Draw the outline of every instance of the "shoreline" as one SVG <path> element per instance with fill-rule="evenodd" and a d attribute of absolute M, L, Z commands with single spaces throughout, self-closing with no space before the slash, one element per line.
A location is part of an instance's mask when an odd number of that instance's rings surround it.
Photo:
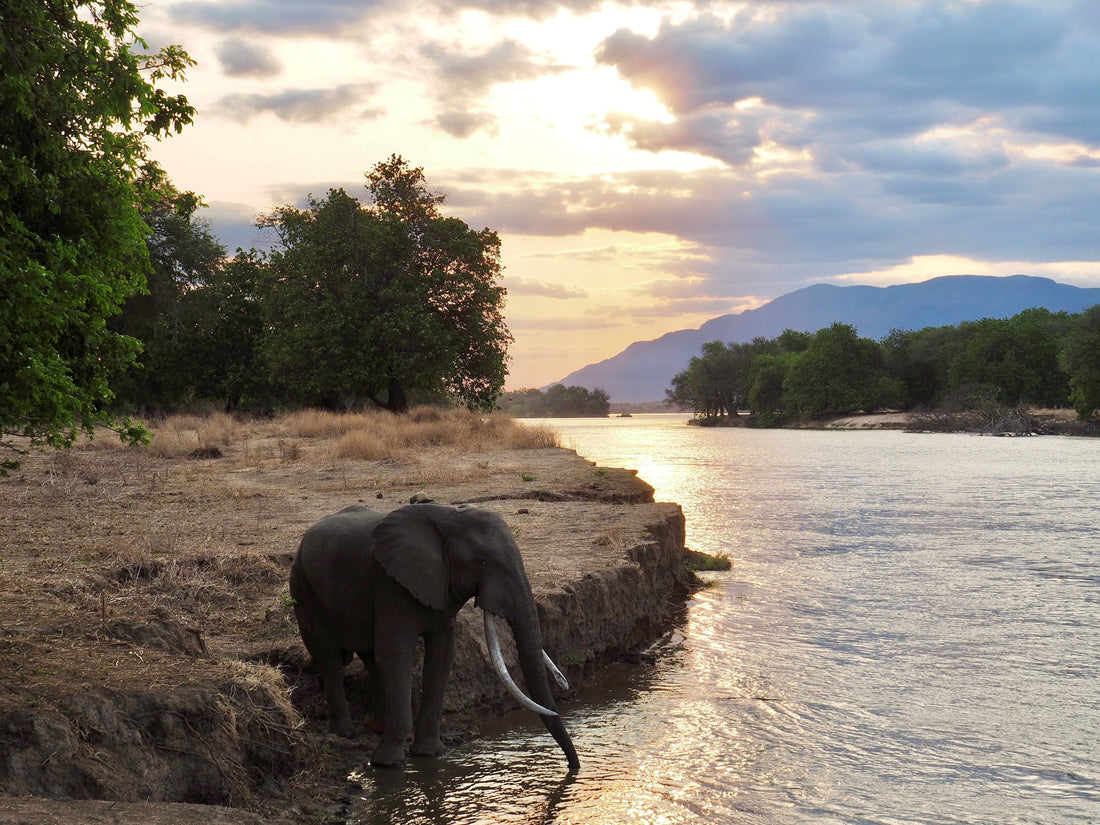
<path fill-rule="evenodd" d="M 466 453 L 446 448 L 422 450 L 395 462 L 335 458 L 323 439 L 298 439 L 270 433 L 222 446 L 219 459 L 163 458 L 94 442 L 66 453 L 32 453 L 20 473 L 0 482 L 0 526 L 10 538 L 0 565 L 0 584 L 10 596 L 0 613 L 0 821 L 131 821 L 193 823 L 296 821 L 337 811 L 349 767 L 366 764 L 376 739 L 368 732 L 348 742 L 325 737 L 325 705 L 299 637 L 286 590 L 287 571 L 302 531 L 321 516 L 358 501 L 385 512 L 422 490 L 439 503 L 471 503 L 500 512 L 516 534 L 539 609 L 545 644 L 574 685 L 564 710 L 596 669 L 653 642 L 672 625 L 698 581 L 687 569 L 683 514 L 678 504 L 653 502 L 653 489 L 630 470 L 599 467 L 562 447 Z M 450 745 L 477 735 L 481 725 L 516 707 L 488 669 L 480 618 L 471 602 L 459 614 L 455 666 L 449 683 L 443 726 Z M 348 667 L 347 692 L 357 720 L 370 700 L 361 662 Z"/>
<path fill-rule="evenodd" d="M 968 411 L 952 412 L 944 410 L 905 412 L 894 411 L 850 414 L 791 422 L 768 429 L 879 430 L 894 430 L 915 433 L 956 433 L 1004 436 L 1051 435 L 1083 437 L 1100 437 L 1100 420 L 1079 421 L 1072 409 L 1042 409 L 1020 408 L 986 412 Z M 744 414 L 736 417 L 709 421 L 694 418 L 688 422 L 690 426 L 740 427 L 755 428 L 754 416 Z"/>

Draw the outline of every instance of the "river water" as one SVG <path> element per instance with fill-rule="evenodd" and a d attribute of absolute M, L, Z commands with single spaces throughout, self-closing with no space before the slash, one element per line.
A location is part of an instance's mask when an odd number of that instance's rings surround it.
<path fill-rule="evenodd" d="M 657 499 L 680 502 L 687 517 L 689 547 L 730 557 L 734 566 L 691 600 L 684 623 L 656 646 L 656 664 L 618 665 L 604 672 L 562 710 L 583 764 L 570 778 L 560 750 L 530 714 L 514 714 L 495 731 L 436 760 L 415 761 L 403 775 L 363 771 L 351 822 L 382 823 L 1038 823 L 1100 823 L 1100 439 L 1011 438 L 878 432 L 705 429 L 684 426 L 683 415 L 652 415 L 623 419 L 554 421 L 566 444 L 599 464 L 634 468 L 657 490 Z"/>

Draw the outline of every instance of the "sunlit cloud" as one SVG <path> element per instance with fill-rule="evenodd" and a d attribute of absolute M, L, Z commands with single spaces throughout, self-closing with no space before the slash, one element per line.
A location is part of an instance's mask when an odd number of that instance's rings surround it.
<path fill-rule="evenodd" d="M 519 295 L 543 297 L 564 300 L 570 300 L 585 299 L 589 297 L 589 291 L 578 287 L 523 278 L 510 277 L 507 281 L 508 290 L 510 295 L 515 296 Z"/>

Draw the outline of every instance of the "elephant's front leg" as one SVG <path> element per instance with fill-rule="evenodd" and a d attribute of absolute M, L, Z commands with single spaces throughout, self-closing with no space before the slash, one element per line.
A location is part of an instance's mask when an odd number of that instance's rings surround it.
<path fill-rule="evenodd" d="M 384 721 L 382 739 L 372 755 L 371 764 L 380 767 L 402 768 L 406 762 L 405 750 L 412 733 L 411 687 L 413 670 L 417 648 L 415 632 L 393 624 L 380 622 L 377 626 L 374 654 L 378 670 L 381 674 L 384 690 Z"/>
<path fill-rule="evenodd" d="M 440 626 L 425 636 L 425 649 L 423 675 L 423 687 L 420 706 L 416 719 L 415 732 L 411 753 L 416 756 L 439 756 L 445 749 L 440 736 L 440 724 L 446 687 L 455 657 L 455 625 L 453 617 L 447 617 Z"/>

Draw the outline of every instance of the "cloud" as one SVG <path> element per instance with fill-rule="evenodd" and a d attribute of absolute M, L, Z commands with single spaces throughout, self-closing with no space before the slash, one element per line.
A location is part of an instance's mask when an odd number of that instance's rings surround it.
<path fill-rule="evenodd" d="M 504 179 L 469 176 L 461 192 L 461 215 L 473 225 L 487 225 L 502 233 L 564 237 L 591 229 L 671 235 L 694 247 L 682 270 L 708 279 L 706 297 L 742 294 L 745 284 L 772 284 L 776 289 L 752 288 L 761 294 L 824 277 L 887 268 L 919 255 L 947 254 L 986 260 L 1064 261 L 1096 259 L 1094 216 L 1100 209 L 1100 173 L 1063 164 L 1015 163 L 969 178 L 938 180 L 915 174 L 867 174 L 861 170 L 829 175 L 782 175 L 768 179 L 765 187 L 740 169 L 705 169 L 688 173 L 669 171 L 626 172 L 579 178 L 509 175 Z"/>
<path fill-rule="evenodd" d="M 481 51 L 473 52 L 449 48 L 437 42 L 422 44 L 420 54 L 430 62 L 437 84 L 437 98 L 442 110 L 434 121 L 435 125 L 454 137 L 465 138 L 480 130 L 493 133 L 497 122 L 496 117 L 481 107 L 480 103 L 494 85 L 532 80 L 545 75 L 566 71 L 569 67 L 558 65 L 539 57 L 524 45 L 513 39 L 506 39 Z"/>
<path fill-rule="evenodd" d="M 565 9 L 581 14 L 599 9 L 604 0 L 428 0 L 414 5 L 405 0 L 243 0 L 239 2 L 220 2 L 208 0 L 204 2 L 184 2 L 169 7 L 169 13 L 174 23 L 200 26 L 212 31 L 261 33 L 285 36 L 300 34 L 319 34 L 344 37 L 356 37 L 364 24 L 381 13 L 390 12 L 406 17 L 410 12 L 427 14 L 434 18 L 446 15 L 458 15 L 467 10 L 475 10 L 497 19 L 546 19 Z"/>
<path fill-rule="evenodd" d="M 471 111 L 455 108 L 442 111 L 432 121 L 438 128 L 456 138 L 467 138 L 480 130 L 490 134 L 496 134 L 498 126 L 498 118 L 489 111 Z"/>
<path fill-rule="evenodd" d="M 358 106 L 375 91 L 375 84 L 370 83 L 340 84 L 332 88 L 308 89 L 290 89 L 269 94 L 233 94 L 221 98 L 215 106 L 219 114 L 245 123 L 257 116 L 269 113 L 281 120 L 293 123 L 313 123 L 332 119 L 338 116 L 347 117 L 348 110 Z M 355 113 L 352 118 L 357 120 L 370 119 L 379 115 L 378 110 L 368 108 Z"/>
<path fill-rule="evenodd" d="M 649 121 L 612 112 L 606 115 L 603 123 L 597 130 L 605 134 L 622 136 L 634 148 L 656 153 L 664 151 L 680 151 L 716 158 L 730 165 L 745 165 L 753 160 L 755 150 L 762 141 L 759 127 L 741 118 L 722 111 L 704 111 L 680 118 L 672 122 Z"/>
<path fill-rule="evenodd" d="M 274 241 L 272 230 L 260 229 L 255 224 L 258 215 L 254 209 L 246 204 L 224 201 L 213 201 L 201 213 L 201 217 L 209 221 L 210 225 L 215 228 L 215 234 L 231 255 L 238 247 L 247 250 L 253 248 L 268 250 Z"/>
<path fill-rule="evenodd" d="M 221 41 L 216 47 L 215 52 L 225 74 L 234 77 L 243 77 L 266 78 L 280 74 L 283 69 L 281 62 L 266 47 L 237 38 Z"/>
<path fill-rule="evenodd" d="M 581 288 L 531 279 L 517 278 L 508 278 L 506 284 L 509 294 L 516 295 L 537 296 L 563 300 L 584 299 L 589 298 L 589 293 Z"/>
<path fill-rule="evenodd" d="M 545 315 L 529 316 L 509 313 L 508 325 L 511 330 L 577 332 L 584 333 L 599 329 L 609 329 L 622 326 L 621 307 L 603 307 L 578 317 L 566 317 Z"/>
<path fill-rule="evenodd" d="M 1098 46 L 1096 29 L 1079 30 L 1067 4 L 990 0 L 968 3 L 935 0 L 921 3 L 791 3 L 769 8 L 751 5 L 727 20 L 705 14 L 676 23 L 666 19 L 651 38 L 623 28 L 604 39 L 595 53 L 598 64 L 614 67 L 631 85 L 652 89 L 678 118 L 673 124 L 610 122 L 637 148 L 658 151 L 671 148 L 693 151 L 731 164 L 746 163 L 746 152 L 769 142 L 859 164 L 859 148 L 880 141 L 914 140 L 944 127 L 967 128 L 976 123 L 1100 144 L 1100 62 L 1090 58 Z M 756 112 L 753 104 L 766 106 L 766 115 Z"/>
<path fill-rule="evenodd" d="M 244 0 L 244 2 L 188 2 L 171 6 L 169 11 L 172 21 L 181 24 L 194 25 L 220 32 L 244 32 L 282 35 L 305 34 L 339 34 L 346 31 L 353 31 L 373 11 L 392 4 L 391 0 Z"/>
<path fill-rule="evenodd" d="M 472 9 L 485 12 L 492 16 L 505 18 L 518 17 L 542 19 L 552 16 L 564 8 L 574 13 L 582 13 L 598 10 L 603 4 L 605 0 L 440 0 L 440 6 L 453 11 Z"/>

